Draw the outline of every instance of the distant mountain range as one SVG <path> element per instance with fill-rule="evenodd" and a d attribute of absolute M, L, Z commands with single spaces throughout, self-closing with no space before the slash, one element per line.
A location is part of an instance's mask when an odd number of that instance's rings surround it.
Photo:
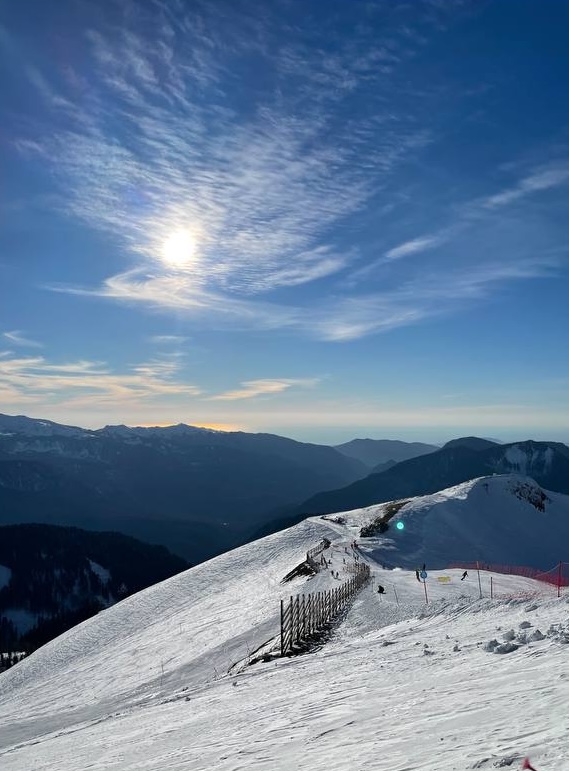
<path fill-rule="evenodd" d="M 268 513 L 302 500 L 319 491 L 347 484 L 369 473 L 364 463 L 331 447 L 300 442 L 274 435 L 216 431 L 184 425 L 150 428 L 111 426 L 94 431 L 21 416 L 0 415 L 0 523 L 41 522 L 123 532 L 151 542 L 160 543 L 196 563 L 235 546 L 253 529 L 267 520 Z"/>
<path fill-rule="evenodd" d="M 259 530 L 257 535 L 267 534 L 294 524 L 313 514 L 343 511 L 369 506 L 375 503 L 420 495 L 430 494 L 472 479 L 490 474 L 503 474 L 518 473 L 530 476 L 547 489 L 562 493 L 569 494 L 569 448 L 563 443 L 526 441 L 508 444 L 499 444 L 473 436 L 451 441 L 437 451 L 404 461 L 339 489 L 323 492 L 311 497 L 299 506 L 282 513 L 274 522 Z"/>
<path fill-rule="evenodd" d="M 39 524 L 0 526 L 0 652 L 33 650 L 101 610 L 128 596 L 191 567 L 185 560 L 170 553 L 163 546 L 152 546 L 118 533 L 96 532 Z"/>
<path fill-rule="evenodd" d="M 346 510 L 403 497 L 426 494 L 484 475 L 516 472 L 528 474 L 545 487 L 558 492 L 569 492 L 569 449 L 564 444 L 531 441 L 504 445 L 473 436 L 452 441 L 439 449 L 433 445 L 387 440 L 358 439 L 333 447 L 299 442 L 275 435 L 216 431 L 181 424 L 167 427 L 133 428 L 121 425 L 91 430 L 20 416 L 0 415 L 0 524 L 42 523 L 121 532 L 148 542 L 161 544 L 195 564 L 257 537 L 294 523 L 311 514 Z"/>
<path fill-rule="evenodd" d="M 434 445 L 415 442 L 409 443 L 397 440 L 355 439 L 344 444 L 336 445 L 335 449 L 344 455 L 358 460 L 371 469 L 380 466 L 390 466 L 396 463 L 436 451 L 440 448 Z"/>

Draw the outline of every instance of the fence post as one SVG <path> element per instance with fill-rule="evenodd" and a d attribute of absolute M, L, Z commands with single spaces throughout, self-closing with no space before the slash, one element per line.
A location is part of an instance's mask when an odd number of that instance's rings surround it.
<path fill-rule="evenodd" d="M 562 563 L 561 561 L 559 562 L 558 571 L 557 594 L 558 599 L 561 595 L 561 585 L 562 567 Z"/>
<path fill-rule="evenodd" d="M 491 599 L 493 599 L 493 578 L 491 575 L 490 580 L 490 585 L 491 595 Z"/>
<path fill-rule="evenodd" d="M 296 641 L 296 598 L 291 597 L 291 649 L 295 645 Z"/>
<path fill-rule="evenodd" d="M 481 583 L 479 568 L 479 563 L 478 560 L 476 564 L 477 568 L 478 579 L 479 591 L 479 597 L 482 598 L 482 594 Z"/>
<path fill-rule="evenodd" d="M 280 633 L 281 645 L 281 657 L 285 656 L 284 655 L 284 616 L 283 601 L 281 598 L 280 605 L 280 629 L 281 635 Z"/>

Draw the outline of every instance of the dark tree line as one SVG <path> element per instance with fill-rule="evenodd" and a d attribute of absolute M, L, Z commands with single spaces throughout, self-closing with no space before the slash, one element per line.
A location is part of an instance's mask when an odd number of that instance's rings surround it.
<path fill-rule="evenodd" d="M 129 595 L 191 567 L 185 560 L 172 554 L 165 547 L 149 545 L 119 533 L 85 531 L 80 529 L 38 524 L 0 526 L 0 564 L 11 571 L 10 580 L 0 591 L 0 652 L 31 651 L 108 606 Z M 31 628 L 18 630 L 17 613 L 26 612 L 35 622 Z"/>

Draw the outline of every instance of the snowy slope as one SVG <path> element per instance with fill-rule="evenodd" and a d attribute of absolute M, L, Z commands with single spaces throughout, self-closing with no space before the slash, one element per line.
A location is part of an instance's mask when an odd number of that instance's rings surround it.
<path fill-rule="evenodd" d="M 368 549 L 377 548 L 372 554 L 383 564 L 413 568 L 426 562 L 431 568 L 442 568 L 454 561 L 483 561 L 487 563 L 502 563 L 548 569 L 568 555 L 561 552 L 569 542 L 569 496 L 544 490 L 531 479 L 517 475 L 506 475 L 478 478 L 432 495 L 414 498 L 401 508 L 390 522 L 390 528 L 386 536 L 368 541 Z M 367 524 L 383 513 L 386 507 L 382 504 L 341 514 L 347 524 L 356 527 L 363 522 Z M 397 531 L 396 524 L 399 520 L 405 525 L 402 531 Z"/>
<path fill-rule="evenodd" d="M 242 668 L 237 665 L 278 631 L 278 600 L 290 594 L 339 584 L 329 572 L 281 586 L 280 579 L 324 536 L 334 541 L 327 554 L 340 574 L 351 557 L 350 541 L 373 512 L 350 512 L 344 524 L 315 518 L 217 558 L 125 600 L 58 638 L 0 677 L 0 766 L 3 771 L 102 769 L 170 771 L 185 769 L 384 769 L 388 770 L 489 768 L 511 762 L 518 768 L 520 755 L 531 751 L 539 771 L 567 769 L 566 726 L 569 680 L 564 671 L 569 651 L 569 605 L 545 585 L 512 576 L 494 576 L 500 594 L 515 598 L 488 600 L 489 574 L 460 581 L 460 570 L 431 573 L 427 581 L 430 604 L 425 606 L 424 588 L 411 570 L 382 570 L 377 563 L 379 540 L 362 541 L 360 553 L 371 565 L 375 580 L 387 588 L 381 598 L 370 585 L 364 589 L 330 641 L 314 654 Z M 446 505 L 460 522 L 461 503 L 485 481 L 441 493 L 430 513 Z M 422 519 L 427 501 L 417 499 L 404 513 L 408 533 Z M 501 643 L 511 636 L 519 647 L 507 655 L 496 655 L 492 638 Z M 406 557 L 400 544 L 390 550 L 390 559 Z M 539 627 L 544 639 L 528 639 Z M 510 547 L 519 538 L 511 525 Z M 533 528 L 531 539 L 541 538 L 542 530 Z M 490 477 L 489 487 L 506 482 Z M 502 562 L 510 561 L 508 552 L 499 555 Z"/>

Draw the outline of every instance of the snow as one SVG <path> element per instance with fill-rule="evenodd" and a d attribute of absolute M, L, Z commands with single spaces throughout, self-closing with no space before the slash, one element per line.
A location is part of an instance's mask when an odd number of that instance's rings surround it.
<path fill-rule="evenodd" d="M 452 562 L 478 560 L 488 563 L 504 563 L 549 569 L 561 558 L 559 543 L 569 543 L 569 496 L 542 490 L 532 479 L 515 475 L 505 475 L 475 479 L 432 495 L 413 498 L 397 512 L 391 521 L 387 536 L 367 540 L 373 555 L 382 564 L 413 568 L 426 562 L 431 567 L 442 568 Z M 361 522 L 368 524 L 385 511 L 385 503 L 363 509 L 340 514 L 356 536 Z M 404 531 L 398 531 L 395 524 L 399 521 L 404 522 Z M 543 500 L 543 511 L 535 506 Z"/>
<path fill-rule="evenodd" d="M 529 453 L 518 445 L 514 445 L 507 448 L 504 456 L 505 460 L 511 467 L 521 474 L 530 474 L 532 469 L 536 466 L 541 466 L 546 471 L 550 470 L 554 455 L 552 447 L 548 447 L 544 450 L 539 449 Z"/>
<path fill-rule="evenodd" d="M 89 432 L 78 427 L 64 425 L 48 421 L 44 421 L 23 416 L 12 416 L 4 414 L 0 414 L 0 431 L 5 435 L 15 434 L 22 435 L 43 437 L 60 435 L 74 437 L 79 437 Z"/>
<path fill-rule="evenodd" d="M 103 584 L 107 584 L 111 578 L 111 574 L 108 570 L 97 563 L 89 559 L 88 561 L 92 572 L 97 575 Z"/>
<path fill-rule="evenodd" d="M 554 541 L 548 529 L 567 503 L 553 493 L 544 513 L 512 494 L 518 479 L 491 477 L 436 494 L 412 501 L 399 512 L 411 534 L 409 557 L 401 540 L 392 549 L 387 539 L 361 539 L 359 555 L 370 564 L 374 580 L 364 588 L 329 641 L 311 654 L 245 666 L 251 653 L 278 633 L 279 598 L 339 585 L 329 571 L 281 586 L 280 581 L 324 536 L 333 542 L 326 555 L 341 574 L 353 557 L 350 543 L 373 514 L 370 508 L 345 514 L 345 524 L 316 517 L 221 556 L 124 600 L 56 639 L 0 676 L 0 763 L 2 771 L 75 771 L 79 769 L 127 771 L 183 771 L 255 769 L 434 771 L 505 766 L 519 768 L 526 753 L 540 771 L 567 771 L 566 708 L 569 698 L 569 607 L 566 595 L 557 600 L 554 588 L 525 578 L 483 572 L 460 581 L 461 570 L 429 569 L 427 585 L 429 604 L 425 604 L 424 587 L 405 566 L 385 571 L 380 566 L 386 553 L 393 564 L 413 561 L 428 533 L 424 520 L 430 516 L 437 529 L 444 520 L 455 529 L 450 545 L 458 544 L 458 523 L 465 522 L 464 544 L 472 539 L 472 513 L 488 497 L 487 510 L 505 505 L 502 517 L 523 517 L 526 505 L 539 515 L 530 534 L 509 519 L 510 542 L 503 541 L 502 563 L 521 551 L 523 539 Z M 501 597 L 488 598 L 491 577 Z M 445 555 L 440 545 L 435 558 L 442 562 Z M 376 592 L 378 582 L 386 588 L 385 596 Z M 453 552 L 444 563 L 464 557 Z M 511 652 L 494 652 L 505 645 Z"/>
<path fill-rule="evenodd" d="M 92 446 L 78 448 L 75 446 L 69 446 L 60 440 L 54 438 L 51 442 L 40 436 L 39 438 L 33 437 L 25 439 L 18 439 L 9 450 L 10 454 L 19 455 L 30 452 L 79 459 L 100 458 L 100 448 Z M 85 433 L 85 437 L 92 435 Z"/>
<path fill-rule="evenodd" d="M 188 435 L 205 434 L 228 433 L 218 429 L 213 429 L 189 425 L 182 423 L 178 424 L 165 426 L 137 426 L 115 425 L 108 425 L 98 431 L 98 434 L 113 436 L 124 439 L 135 440 L 140 441 L 141 438 L 152 437 L 159 437 L 168 438 L 177 435 L 183 436 Z"/>
<path fill-rule="evenodd" d="M 0 589 L 8 585 L 11 579 L 12 572 L 10 568 L 0 565 Z"/>

